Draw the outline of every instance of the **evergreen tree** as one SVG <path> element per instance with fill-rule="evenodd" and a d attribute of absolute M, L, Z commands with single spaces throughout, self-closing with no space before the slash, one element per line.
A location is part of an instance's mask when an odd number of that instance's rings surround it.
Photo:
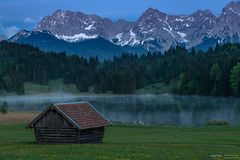
<path fill-rule="evenodd" d="M 237 63 L 237 65 L 235 65 L 231 71 L 230 78 L 231 85 L 233 92 L 234 95 L 239 96 L 240 94 L 240 63 Z"/>
<path fill-rule="evenodd" d="M 212 89 L 211 92 L 212 95 L 219 95 L 220 93 L 220 88 L 221 86 L 219 85 L 220 83 L 222 73 L 220 68 L 218 64 L 215 63 L 214 66 L 213 64 L 210 70 L 210 78 L 213 83 Z"/>
<path fill-rule="evenodd" d="M 177 83 L 177 89 L 180 94 L 186 94 L 188 89 L 188 81 L 186 73 L 181 73 L 179 77 L 179 79 Z"/>

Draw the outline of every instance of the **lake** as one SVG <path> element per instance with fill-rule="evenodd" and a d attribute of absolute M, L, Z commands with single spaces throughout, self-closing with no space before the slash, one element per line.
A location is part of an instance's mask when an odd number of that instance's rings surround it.
<path fill-rule="evenodd" d="M 72 102 L 87 101 L 93 105 L 97 109 L 107 118 L 112 121 L 125 123 L 148 124 L 162 124 L 192 126 L 198 126 L 207 124 L 210 121 L 225 121 L 235 126 L 240 124 L 240 99 L 231 97 L 213 97 L 191 96 L 163 95 L 132 95 L 128 96 L 116 95 L 99 95 L 89 96 L 65 94 L 48 94 L 46 95 L 36 95 L 14 96 L 0 97 L 0 102 L 1 104 L 4 100 L 8 102 L 11 111 L 24 111 L 28 110 L 35 111 L 41 111 L 48 105 L 46 104 L 65 102 Z"/>

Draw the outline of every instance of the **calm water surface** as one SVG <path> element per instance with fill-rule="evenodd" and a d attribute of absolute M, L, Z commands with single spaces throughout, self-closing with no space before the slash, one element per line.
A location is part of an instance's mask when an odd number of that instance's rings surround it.
<path fill-rule="evenodd" d="M 111 121 L 116 121 L 124 123 L 151 124 L 168 124 L 194 126 L 205 125 L 207 122 L 216 120 L 219 121 L 226 121 L 232 125 L 240 125 L 240 99 L 231 97 L 224 98 L 222 97 L 212 97 L 190 96 L 162 95 L 143 95 L 121 96 L 108 96 L 104 95 L 90 96 L 84 96 L 64 94 L 50 94 L 52 95 L 16 96 L 0 97 L 0 104 L 5 100 L 10 104 L 10 110 L 15 111 L 32 110 L 37 111 L 41 111 L 50 103 L 89 101 L 89 102 Z"/>

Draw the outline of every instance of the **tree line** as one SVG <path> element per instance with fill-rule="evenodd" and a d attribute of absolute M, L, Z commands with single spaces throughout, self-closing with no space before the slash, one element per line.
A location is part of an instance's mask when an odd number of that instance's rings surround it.
<path fill-rule="evenodd" d="M 124 53 L 119 57 L 115 57 L 111 59 L 101 61 L 96 57 L 85 58 L 74 55 L 66 55 L 66 53 L 45 52 L 41 51 L 37 48 L 31 46 L 5 42 L 0 42 L 0 92 L 15 92 L 19 94 L 24 94 L 24 82 L 32 82 L 45 85 L 51 80 L 61 78 L 65 84 L 75 84 L 80 92 L 88 92 L 90 87 L 94 88 L 94 93 L 105 93 L 110 91 L 116 94 L 132 94 L 136 90 L 148 85 L 162 82 L 173 87 L 172 93 L 177 94 L 192 95 L 190 94 L 203 95 L 223 96 L 240 95 L 240 44 L 231 44 L 217 45 L 214 49 L 210 48 L 207 52 L 192 50 L 191 51 L 179 46 L 170 49 L 163 54 L 159 53 L 148 53 L 144 55 L 140 55 L 129 53 Z"/>

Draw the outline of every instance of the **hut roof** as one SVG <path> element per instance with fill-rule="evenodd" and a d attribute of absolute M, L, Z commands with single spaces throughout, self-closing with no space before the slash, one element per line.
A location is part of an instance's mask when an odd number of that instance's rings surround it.
<path fill-rule="evenodd" d="M 49 110 L 52 109 L 54 109 L 64 117 L 77 128 L 81 130 L 84 129 L 95 128 L 100 127 L 107 126 L 111 125 L 111 122 L 108 120 L 99 112 L 91 105 L 87 102 L 80 102 L 76 103 L 63 103 L 53 104 L 51 105 L 35 118 L 32 122 L 27 125 L 27 128 L 33 128 L 35 123 Z"/>

